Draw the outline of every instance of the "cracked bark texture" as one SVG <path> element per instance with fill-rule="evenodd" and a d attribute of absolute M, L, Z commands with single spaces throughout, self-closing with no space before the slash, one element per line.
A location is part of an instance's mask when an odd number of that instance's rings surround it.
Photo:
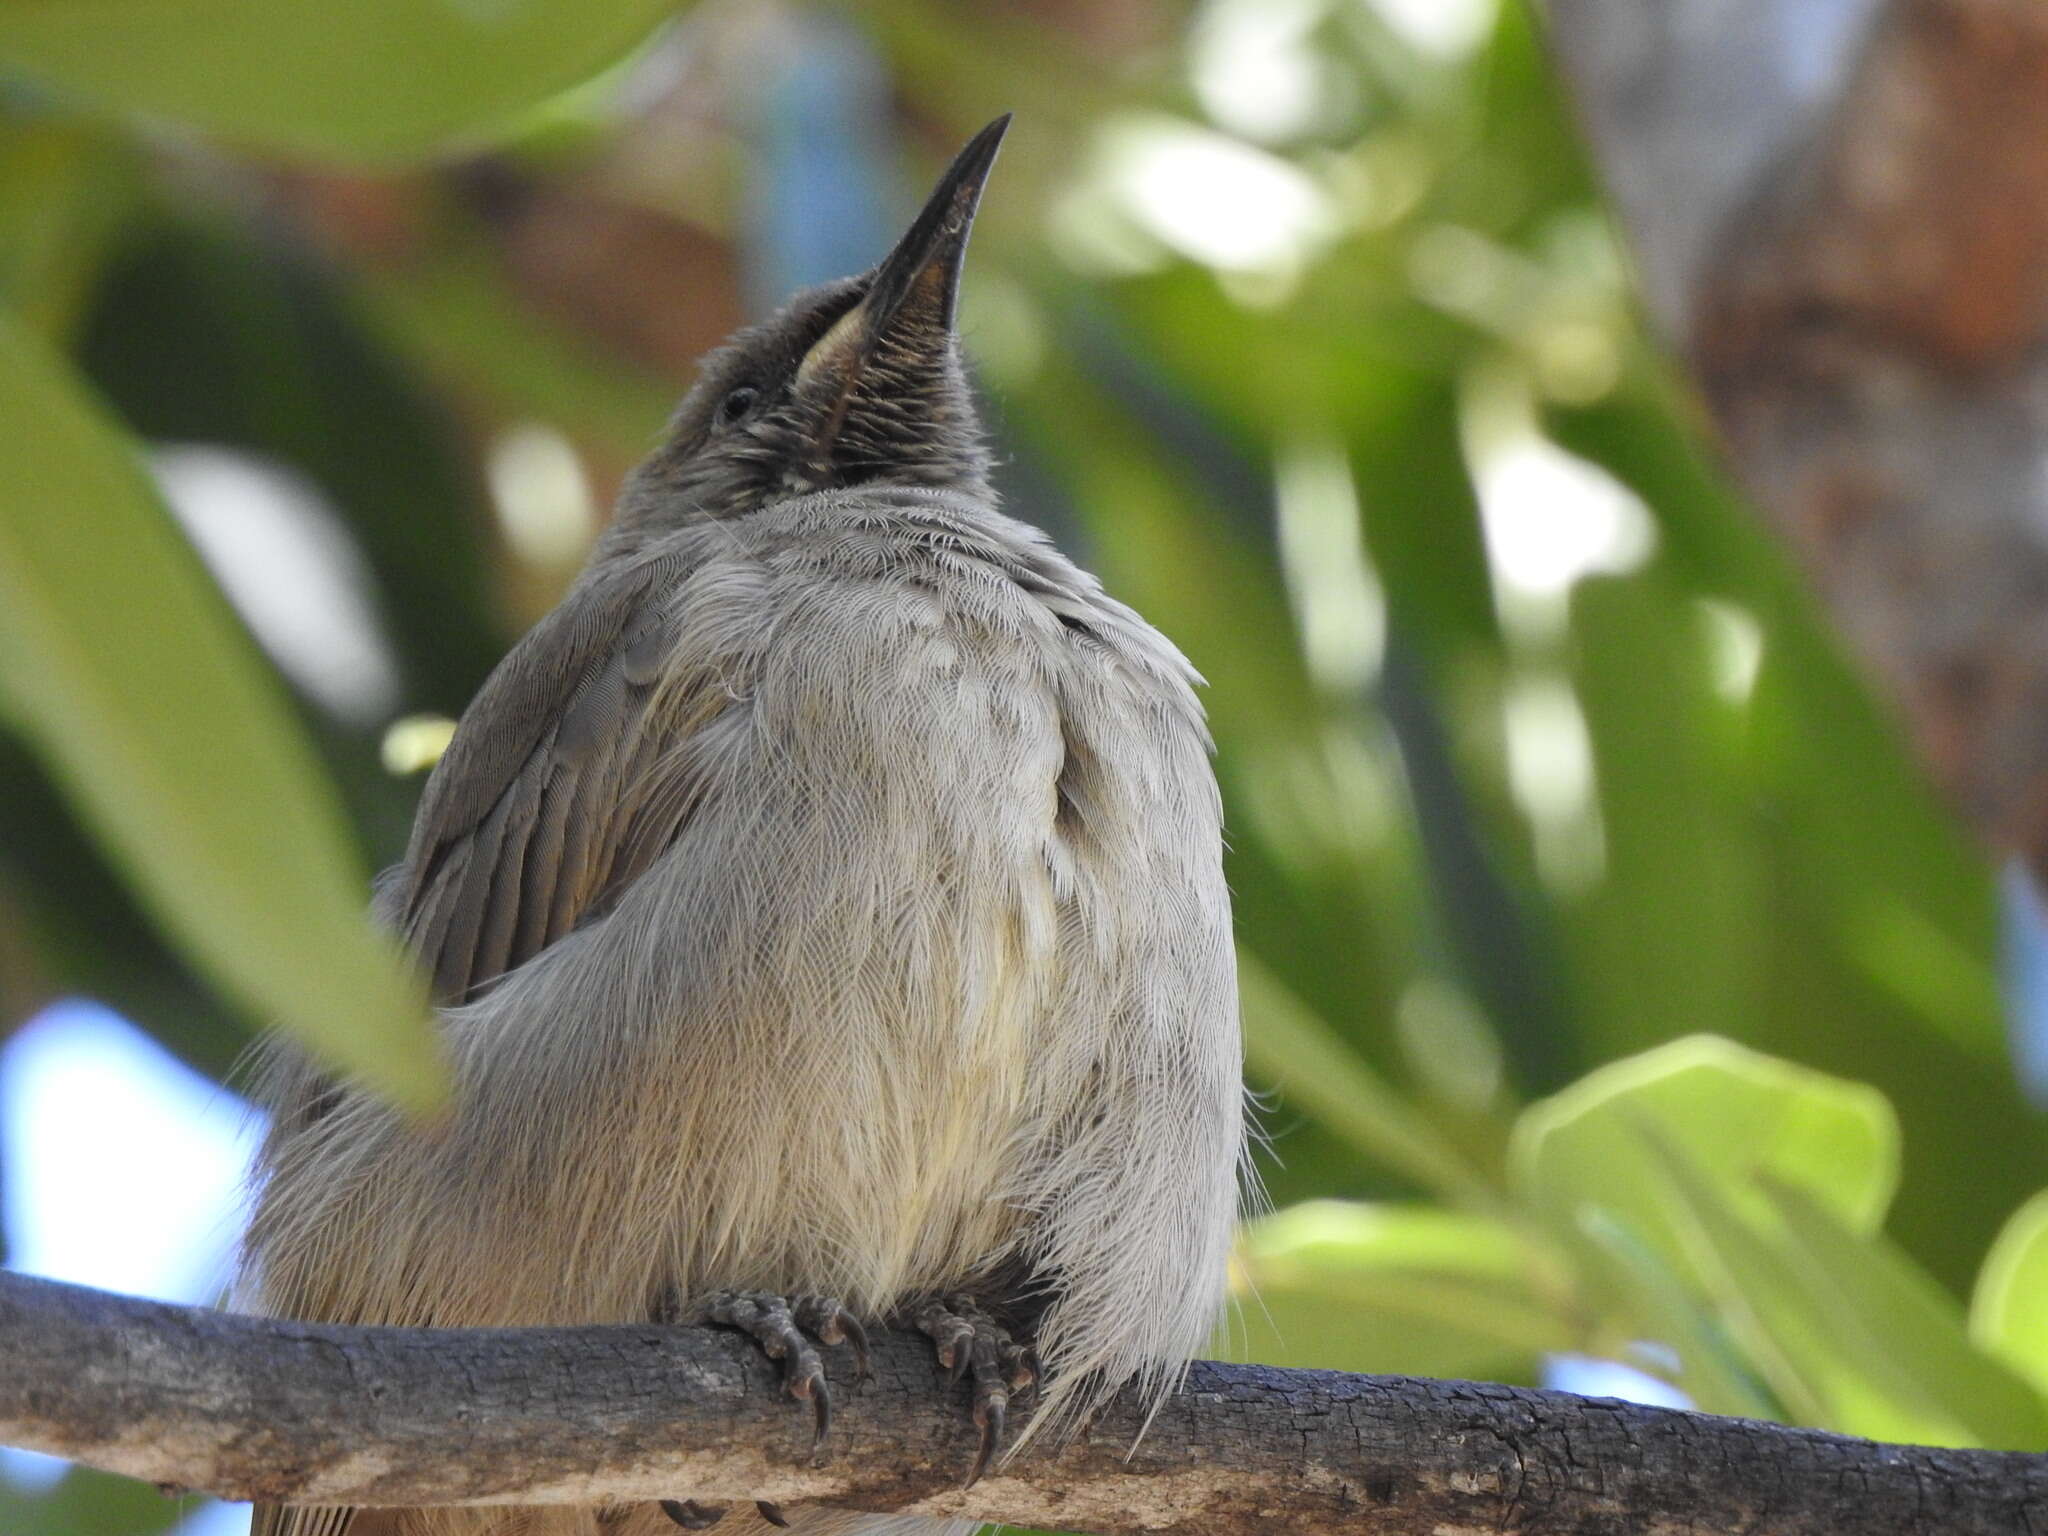
<path fill-rule="evenodd" d="M 1731 467 L 1790 545 L 1842 631 L 1902 711 L 1923 762 L 1991 845 L 2048 878 L 2048 318 L 2048 9 L 2031 0 L 1691 0 L 1646 7 L 1619 0 L 1548 0 L 1553 45 L 1639 257 L 1650 304 L 1701 380 Z"/>
<path fill-rule="evenodd" d="M 235 1498 L 346 1504 L 593 1502 L 686 1496 L 708 1501 L 826 1502 L 865 1511 L 915 1511 L 1088 1532 L 1313 1533 L 1349 1528 L 1389 1536 L 1488 1532 L 1859 1536 L 1928 1530 L 1959 1536 L 2048 1532 L 2048 1456 L 1881 1445 L 1802 1429 L 1501 1386 L 1201 1363 L 1136 1444 L 1144 1409 L 1127 1395 L 1072 1444 L 1023 1456 L 967 1492 L 957 1486 L 974 1448 L 961 1391 L 942 1386 L 927 1340 L 905 1332 L 877 1333 L 874 1381 L 843 1393 L 831 1440 L 815 1465 L 807 1460 L 811 1414 L 778 1393 L 774 1368 L 737 1335 L 714 1330 L 646 1327 L 440 1331 L 291 1324 L 147 1301 L 13 1275 L 0 1275 L 0 1440 L 155 1482 Z M 836 1380 L 850 1380 L 846 1352 L 833 1351 Z"/>

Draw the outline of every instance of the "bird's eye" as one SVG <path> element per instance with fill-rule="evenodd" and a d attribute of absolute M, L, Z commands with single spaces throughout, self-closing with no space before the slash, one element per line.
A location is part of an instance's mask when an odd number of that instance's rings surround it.
<path fill-rule="evenodd" d="M 729 392 L 720 403 L 717 416 L 722 423 L 729 425 L 737 422 L 751 410 L 758 397 L 758 391 L 750 386 L 740 386 Z"/>

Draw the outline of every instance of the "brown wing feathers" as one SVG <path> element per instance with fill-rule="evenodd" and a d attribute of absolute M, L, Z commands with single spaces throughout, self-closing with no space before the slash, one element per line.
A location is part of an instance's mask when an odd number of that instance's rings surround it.
<path fill-rule="evenodd" d="M 409 942 L 430 969 L 439 1001 L 462 1002 L 602 910 L 672 841 L 690 797 L 672 780 L 683 755 L 676 750 L 685 721 L 657 722 L 648 718 L 669 639 L 661 604 L 646 595 L 667 573 L 657 568 L 586 590 L 528 637 L 480 692 L 422 803 L 399 920 Z"/>

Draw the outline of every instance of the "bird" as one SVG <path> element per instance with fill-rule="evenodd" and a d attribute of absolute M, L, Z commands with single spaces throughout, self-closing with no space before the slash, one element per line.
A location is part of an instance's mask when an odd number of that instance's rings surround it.
<path fill-rule="evenodd" d="M 1220 796 L 1195 671 L 1172 644 L 1031 526 L 1002 511 L 954 314 L 969 235 L 1008 115 L 962 148 L 900 241 L 868 272 L 808 289 L 707 357 L 652 454 L 629 475 L 584 570 L 480 687 L 425 785 L 403 859 L 376 880 L 371 909 L 429 975 L 453 1097 L 440 1119 L 414 1120 L 282 1045 L 267 1052 L 256 1091 L 268 1114 L 232 1305 L 276 1318 L 423 1327 L 694 1321 L 741 1330 L 781 1363 L 783 1386 L 828 1433 L 836 1360 L 863 1358 L 868 1326 L 914 1326 L 934 1342 L 936 1391 L 959 1377 L 980 1436 L 971 1478 L 1034 1438 L 1067 1434 L 1125 1385 L 1163 1398 L 1219 1320 L 1248 1138 Z M 262 1506 L 256 1536 L 649 1536 L 683 1526 L 966 1536 L 970 1524 L 772 1506 L 724 1510 L 678 1495 L 656 1503 L 459 1510 Z"/>

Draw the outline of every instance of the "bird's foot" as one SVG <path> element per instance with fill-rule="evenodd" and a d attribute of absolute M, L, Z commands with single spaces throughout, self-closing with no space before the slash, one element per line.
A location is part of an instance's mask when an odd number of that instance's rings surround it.
<path fill-rule="evenodd" d="M 910 1314 L 912 1323 L 934 1341 L 939 1362 L 956 1382 L 967 1376 L 971 1383 L 972 1419 L 981 1435 L 976 1457 L 964 1486 L 970 1487 L 979 1480 L 1002 1445 L 1010 1397 L 1037 1382 L 1037 1370 L 1029 1347 L 1014 1340 L 1009 1330 L 964 1294 L 953 1294 L 925 1301 Z"/>
<path fill-rule="evenodd" d="M 694 1499 L 662 1499 L 662 1513 L 686 1530 L 710 1530 L 725 1518 L 725 1505 L 721 1503 L 699 1503 Z M 788 1530 L 788 1517 L 782 1513 L 782 1505 L 757 1498 L 754 1504 L 768 1524 Z"/>
<path fill-rule="evenodd" d="M 849 1342 L 855 1350 L 858 1382 L 869 1376 L 868 1339 L 863 1325 L 835 1298 L 811 1295 L 790 1297 L 754 1292 L 719 1292 L 706 1299 L 698 1313 L 703 1320 L 737 1329 L 751 1336 L 769 1358 L 781 1363 L 784 1389 L 793 1397 L 812 1402 L 815 1421 L 813 1453 L 822 1445 L 830 1429 L 832 1406 L 830 1387 L 813 1337 L 826 1346 Z"/>
<path fill-rule="evenodd" d="M 793 1397 L 813 1403 L 815 1423 L 813 1455 L 824 1442 L 831 1423 L 831 1390 L 813 1338 L 828 1346 L 850 1342 L 857 1358 L 856 1382 L 869 1378 L 868 1339 L 863 1325 L 834 1298 L 811 1295 L 792 1297 L 752 1292 L 715 1292 L 694 1309 L 686 1309 L 671 1291 L 656 1299 L 655 1321 L 712 1323 L 735 1328 L 750 1335 L 769 1358 L 781 1363 L 784 1389 Z M 674 1524 L 689 1531 L 704 1531 L 724 1517 L 727 1508 L 687 1500 L 660 1500 L 660 1507 Z M 763 1519 L 780 1528 L 790 1524 L 779 1506 L 759 1500 L 755 1505 Z"/>
<path fill-rule="evenodd" d="M 685 1530 L 700 1531 L 715 1525 L 725 1515 L 725 1506 L 708 1506 L 693 1500 L 664 1499 L 659 1502 L 659 1506 L 672 1522 Z"/>
<path fill-rule="evenodd" d="M 701 1531 L 717 1524 L 727 1512 L 726 1507 L 706 1505 L 693 1500 L 666 1499 L 659 1501 L 659 1507 L 675 1525 L 689 1531 Z M 766 1501 L 756 1501 L 756 1509 L 764 1520 L 777 1527 L 787 1528 L 790 1523 L 780 1506 Z"/>

